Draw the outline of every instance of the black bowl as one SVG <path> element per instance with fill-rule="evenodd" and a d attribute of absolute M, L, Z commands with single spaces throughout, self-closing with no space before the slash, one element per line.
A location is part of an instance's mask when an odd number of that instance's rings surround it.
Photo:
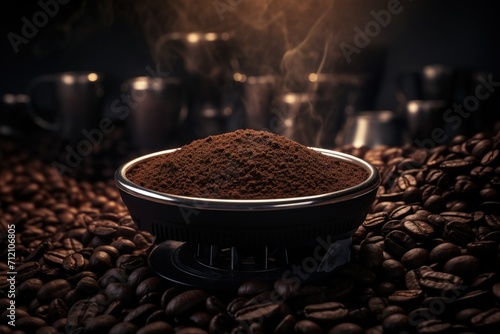
<path fill-rule="evenodd" d="M 126 177 L 127 171 L 133 166 L 152 157 L 173 152 L 176 149 L 157 152 L 137 158 L 121 166 L 116 172 L 115 179 L 122 198 L 138 228 L 153 233 L 157 242 L 173 240 L 222 246 L 256 247 L 272 245 L 287 247 L 296 247 L 314 244 L 318 238 L 343 239 L 350 236 L 364 220 L 375 197 L 381 179 L 376 168 L 363 160 L 350 155 L 325 149 L 310 148 L 323 154 L 355 164 L 365 169 L 369 174 L 366 180 L 356 186 L 329 193 L 304 197 L 272 199 L 242 200 L 198 198 L 173 195 L 150 190 L 133 183 Z"/>

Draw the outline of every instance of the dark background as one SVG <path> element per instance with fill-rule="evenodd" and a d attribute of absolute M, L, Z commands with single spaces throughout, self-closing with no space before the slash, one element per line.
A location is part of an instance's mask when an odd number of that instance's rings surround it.
<path fill-rule="evenodd" d="M 157 63 L 150 52 L 144 21 L 150 19 L 144 16 L 144 7 L 151 6 L 154 13 L 162 6 L 162 1 L 144 1 L 142 11 L 136 11 L 138 1 L 82 1 L 72 0 L 67 4 L 59 6 L 59 12 L 25 45 L 20 45 L 20 50 L 16 55 L 7 37 L 8 32 L 21 33 L 23 15 L 31 21 L 32 15 L 41 9 L 37 1 L 3 1 L 1 7 L 2 37 L 0 71 L 0 95 L 25 92 L 28 84 L 34 77 L 48 73 L 68 71 L 96 71 L 106 74 L 106 99 L 111 102 L 119 93 L 119 84 L 129 77 L 145 75 L 145 66 L 155 67 Z M 386 52 L 383 66 L 381 62 L 370 63 L 370 52 L 360 53 L 359 59 L 370 64 L 373 68 L 379 66 L 383 74 L 377 82 L 379 91 L 373 109 L 394 109 L 398 108 L 395 96 L 395 79 L 398 73 L 418 69 L 427 64 L 447 64 L 462 69 L 500 73 L 500 22 L 495 1 L 444 1 L 402 0 L 404 10 L 393 19 L 389 26 L 371 41 L 370 47 L 381 46 Z M 367 1 L 342 1 L 333 2 L 334 15 L 331 26 L 339 28 L 336 43 L 343 41 L 353 44 L 354 26 L 362 27 L 371 19 L 370 10 L 379 10 L 387 7 L 388 1 L 373 0 Z M 196 15 L 214 18 L 213 22 L 217 23 L 217 14 L 211 5 L 213 1 L 208 1 L 207 11 Z M 172 11 L 163 15 L 162 20 L 175 20 L 176 13 Z M 234 12 L 225 12 L 228 19 L 238 11 L 238 6 Z M 340 52 L 339 48 L 334 47 L 331 52 Z"/>

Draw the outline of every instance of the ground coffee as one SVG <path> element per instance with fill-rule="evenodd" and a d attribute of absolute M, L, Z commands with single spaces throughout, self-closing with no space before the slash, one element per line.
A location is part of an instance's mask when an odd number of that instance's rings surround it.
<path fill-rule="evenodd" d="M 228 199 L 265 199 L 299 197 L 332 192 L 359 184 L 368 177 L 367 171 L 357 165 L 321 154 L 284 137 L 267 132 L 251 130 L 240 130 L 233 132 L 209 137 L 195 141 L 174 152 L 158 156 L 137 165 L 128 172 L 127 177 L 134 183 L 153 190 L 171 194 L 194 197 Z"/>

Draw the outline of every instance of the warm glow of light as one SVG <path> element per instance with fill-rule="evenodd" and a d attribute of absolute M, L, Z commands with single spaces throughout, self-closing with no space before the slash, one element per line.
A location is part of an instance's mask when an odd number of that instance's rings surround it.
<path fill-rule="evenodd" d="M 424 72 L 427 77 L 432 78 L 436 77 L 437 75 L 437 70 L 433 67 L 425 67 Z"/>
<path fill-rule="evenodd" d="M 234 74 L 233 77 L 234 80 L 240 82 L 245 82 L 247 78 L 246 75 L 237 72 L 237 73 Z"/>
<path fill-rule="evenodd" d="M 419 109 L 419 104 L 416 102 L 409 102 L 407 106 L 407 109 L 409 113 L 417 113 Z"/>
<path fill-rule="evenodd" d="M 89 81 L 93 82 L 97 80 L 98 79 L 98 75 L 95 73 L 89 73 L 87 77 Z"/>
<path fill-rule="evenodd" d="M 64 75 L 63 75 L 61 79 L 63 83 L 68 84 L 73 84 L 75 81 L 74 77 L 71 75 L 66 75 L 68 74 Z"/>
<path fill-rule="evenodd" d="M 313 82 L 317 82 L 318 80 L 318 74 L 316 73 L 310 73 L 308 77 L 309 79 L 309 81 Z"/>
<path fill-rule="evenodd" d="M 191 43 L 196 43 L 200 40 L 200 36 L 199 33 L 190 33 L 186 36 L 186 40 Z"/>
<path fill-rule="evenodd" d="M 284 120 L 284 125 L 289 128 L 291 128 L 293 125 L 293 120 L 289 118 L 288 118 Z"/>
<path fill-rule="evenodd" d="M 140 78 L 138 79 L 132 83 L 132 85 L 133 89 L 138 90 L 146 90 L 148 87 L 148 81 L 143 78 Z"/>
<path fill-rule="evenodd" d="M 217 34 L 215 33 L 206 33 L 205 36 L 205 40 L 208 41 L 215 41 L 217 38 Z"/>
<path fill-rule="evenodd" d="M 292 94 L 286 94 L 285 96 L 284 94 L 283 100 L 286 104 L 287 103 L 291 104 L 296 102 L 297 100 L 297 99 L 296 95 Z"/>
<path fill-rule="evenodd" d="M 355 129 L 356 131 L 353 138 L 352 145 L 356 147 L 360 147 L 367 144 L 366 141 L 367 136 L 369 129 L 369 121 L 365 118 L 359 118 L 357 122 L 357 126 Z"/>
<path fill-rule="evenodd" d="M 3 96 L 3 99 L 5 103 L 10 104 L 14 103 L 16 100 L 15 95 L 11 94 L 7 94 Z"/>

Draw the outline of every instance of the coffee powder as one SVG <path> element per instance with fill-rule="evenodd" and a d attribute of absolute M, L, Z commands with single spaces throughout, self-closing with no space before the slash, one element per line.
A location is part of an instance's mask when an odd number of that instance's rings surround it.
<path fill-rule="evenodd" d="M 367 179 L 369 173 L 360 166 L 319 153 L 284 137 L 263 131 L 247 130 L 238 130 L 233 132 L 197 140 L 171 153 L 157 156 L 136 165 L 128 171 L 127 177 L 135 184 L 157 191 L 170 194 L 194 197 L 226 199 L 264 199 L 300 197 L 332 192 L 357 185 Z"/>

